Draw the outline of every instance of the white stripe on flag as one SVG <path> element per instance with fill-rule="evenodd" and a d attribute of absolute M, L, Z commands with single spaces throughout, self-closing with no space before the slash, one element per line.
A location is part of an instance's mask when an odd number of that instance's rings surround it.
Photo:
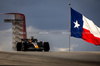
<path fill-rule="evenodd" d="M 84 16 L 83 17 L 83 28 L 87 29 L 88 30 L 96 37 L 100 38 L 100 28 L 95 25 L 92 20 L 90 20 Z"/>

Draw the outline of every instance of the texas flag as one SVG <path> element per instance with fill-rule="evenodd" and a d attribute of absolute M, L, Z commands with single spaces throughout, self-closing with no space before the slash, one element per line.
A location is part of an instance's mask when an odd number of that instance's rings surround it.
<path fill-rule="evenodd" d="M 83 15 L 79 13 L 73 9 L 71 7 L 71 36 L 78 38 L 81 38 L 86 41 L 95 45 L 100 45 L 100 28 L 96 26 L 93 22 L 93 21 L 90 20 Z"/>

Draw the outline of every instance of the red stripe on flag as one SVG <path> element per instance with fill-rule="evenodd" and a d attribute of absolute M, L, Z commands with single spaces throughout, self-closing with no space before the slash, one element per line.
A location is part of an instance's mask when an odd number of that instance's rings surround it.
<path fill-rule="evenodd" d="M 100 38 L 96 37 L 88 30 L 83 28 L 83 34 L 82 32 L 83 40 L 84 40 L 95 45 L 100 45 Z"/>

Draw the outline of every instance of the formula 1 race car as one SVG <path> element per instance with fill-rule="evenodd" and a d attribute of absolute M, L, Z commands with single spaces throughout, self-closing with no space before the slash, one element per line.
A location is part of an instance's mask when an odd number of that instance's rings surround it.
<path fill-rule="evenodd" d="M 19 51 L 49 51 L 50 49 L 49 42 L 44 42 L 42 41 L 38 42 L 38 40 L 33 38 L 33 37 L 30 39 L 21 39 L 21 42 L 18 42 L 16 46 L 18 52 Z"/>

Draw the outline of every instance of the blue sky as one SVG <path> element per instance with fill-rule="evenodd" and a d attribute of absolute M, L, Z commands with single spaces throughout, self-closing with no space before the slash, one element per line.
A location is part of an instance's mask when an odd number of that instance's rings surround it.
<path fill-rule="evenodd" d="M 7 13 L 16 12 L 24 14 L 26 18 L 26 23 L 28 35 L 28 37 L 32 35 L 33 35 L 40 40 L 46 41 L 50 42 L 51 50 L 52 51 L 68 51 L 69 45 L 67 44 L 69 44 L 68 40 L 69 40 L 68 36 L 69 26 L 69 7 L 68 3 L 70 2 L 71 3 L 71 7 L 93 21 L 99 28 L 100 26 L 100 21 L 99 23 L 100 16 L 99 18 L 100 12 L 99 14 L 100 10 L 99 8 L 100 4 L 100 0 L 0 0 L 0 14 Z M 12 29 L 11 31 L 12 26 L 11 24 L 5 23 L 3 22 L 4 16 L 0 16 L 0 40 L 1 50 L 10 50 L 12 41 Z M 71 50 L 74 51 L 100 51 L 100 46 L 96 46 L 86 42 L 81 39 L 79 39 L 71 37 Z M 3 41 L 6 40 L 8 41 Z M 41 34 L 42 33 L 44 34 Z"/>

